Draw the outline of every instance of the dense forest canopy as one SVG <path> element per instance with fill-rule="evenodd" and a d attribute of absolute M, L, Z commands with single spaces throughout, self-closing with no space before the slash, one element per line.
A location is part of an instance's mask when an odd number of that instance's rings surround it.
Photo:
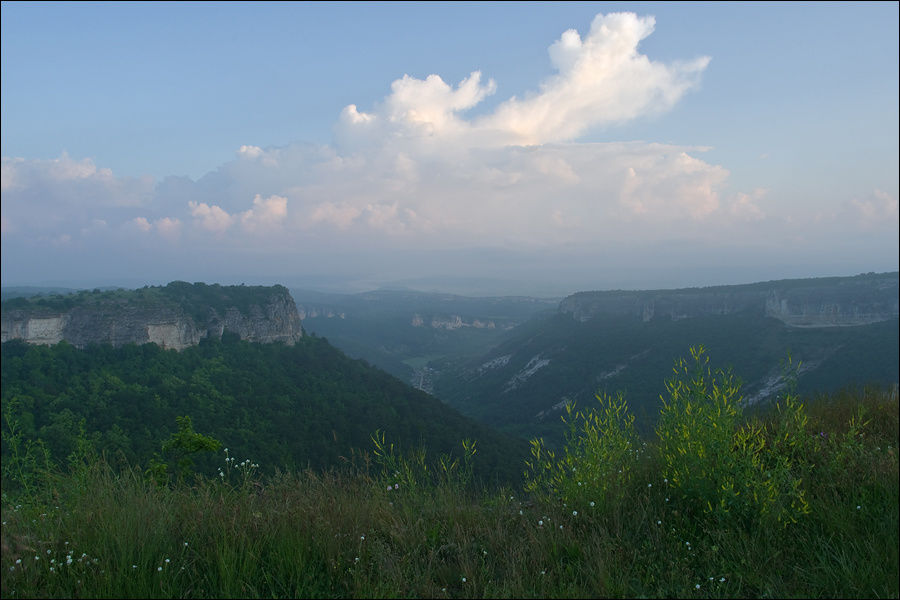
<path fill-rule="evenodd" d="M 122 346 L 97 345 L 80 350 L 64 342 L 53 346 L 30 346 L 18 340 L 2 344 L 2 399 L 4 411 L 15 410 L 25 438 L 45 440 L 55 461 L 62 462 L 75 448 L 82 420 L 89 440 L 110 458 L 144 466 L 176 429 L 176 417 L 189 415 L 196 431 L 218 439 L 230 449 L 231 455 L 258 463 L 264 471 L 329 467 L 359 451 L 371 451 L 374 431 L 382 430 L 388 440 L 410 450 L 424 444 L 430 453 L 460 453 L 459 441 L 468 437 L 477 441 L 476 472 L 490 478 L 515 479 L 520 475 L 522 458 L 527 452 L 524 442 L 502 436 L 450 409 L 436 399 L 361 361 L 350 359 L 322 338 L 306 337 L 293 346 L 249 343 L 227 333 L 222 340 L 206 340 L 183 351 L 163 350 L 154 344 Z M 212 470 L 213 458 L 197 467 Z"/>

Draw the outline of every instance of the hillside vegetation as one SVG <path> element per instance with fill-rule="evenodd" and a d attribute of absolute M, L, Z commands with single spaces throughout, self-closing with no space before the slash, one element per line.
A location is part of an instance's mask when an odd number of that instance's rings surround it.
<path fill-rule="evenodd" d="M 496 347 L 474 359 L 436 361 L 433 365 L 438 372 L 434 393 L 445 402 L 477 420 L 524 437 L 540 435 L 559 440 L 563 436 L 559 418 L 567 401 L 588 402 L 598 389 L 610 393 L 626 391 L 640 432 L 646 434 L 655 424 L 660 395 L 666 391 L 658 374 L 666 371 L 672 359 L 689 346 L 704 344 L 717 367 L 730 367 L 742 378 L 742 392 L 748 402 L 770 402 L 784 386 L 782 363 L 789 357 L 801 367 L 797 376 L 798 392 L 810 397 L 870 383 L 888 386 L 897 382 L 900 359 L 900 326 L 897 319 L 855 327 L 794 328 L 752 310 L 723 315 L 707 315 L 678 320 L 659 318 L 647 321 L 636 318 L 597 316 L 582 323 L 563 313 L 531 320 L 516 329 Z"/>
<path fill-rule="evenodd" d="M 436 399 L 363 362 L 350 359 L 323 339 L 307 335 L 294 345 L 249 343 L 227 334 L 222 340 L 206 340 L 182 351 L 164 350 L 153 344 L 121 346 L 97 345 L 80 350 L 64 342 L 53 346 L 30 346 L 18 340 L 2 344 L 2 383 L 0 389 L 5 414 L 15 415 L 25 439 L 41 439 L 57 463 L 76 450 L 80 438 L 85 438 L 112 462 L 145 465 L 160 449 L 160 442 L 177 431 L 176 417 L 189 416 L 196 430 L 222 440 L 236 457 L 251 458 L 269 475 L 276 469 L 326 468 L 371 445 L 371 434 L 379 429 L 407 450 L 426 444 L 433 452 L 448 453 L 464 438 L 478 438 L 480 445 L 479 475 L 515 480 L 520 474 L 519 460 L 525 451 L 526 442 L 501 435 L 459 414 Z M 200 471 L 213 475 L 216 464 L 210 459 L 199 458 Z M 3 461 L 9 458 L 9 447 L 3 445 Z"/>
<path fill-rule="evenodd" d="M 220 469 L 215 475 L 159 477 L 134 465 L 110 465 L 83 436 L 62 467 L 41 462 L 41 445 L 23 435 L 25 425 L 11 413 L 4 418 L 3 443 L 11 452 L 3 461 L 2 540 L 2 597 L 699 597 L 898 597 L 898 393 L 869 389 L 821 398 L 807 408 L 793 392 L 782 395 L 776 408 L 754 417 L 743 413 L 737 378 L 712 366 L 702 347 L 677 360 L 664 384 L 663 404 L 652 435 L 642 441 L 635 433 L 627 395 L 600 394 L 590 402 L 567 407 L 565 444 L 555 453 L 535 438 L 526 463 L 524 487 L 484 485 L 471 475 L 481 456 L 480 440 L 459 444 L 460 453 L 431 467 L 421 452 L 400 452 L 382 432 L 373 432 L 368 452 L 330 469 L 286 469 L 263 476 L 253 460 L 234 461 L 228 450 L 213 451 L 216 440 L 183 427 L 162 445 L 216 456 Z"/>

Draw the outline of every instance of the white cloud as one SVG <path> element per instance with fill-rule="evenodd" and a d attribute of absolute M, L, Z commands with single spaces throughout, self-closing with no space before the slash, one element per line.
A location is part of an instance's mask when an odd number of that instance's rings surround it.
<path fill-rule="evenodd" d="M 281 225 L 287 215 L 287 198 L 282 196 L 274 195 L 264 199 L 257 193 L 253 201 L 253 208 L 241 213 L 240 218 L 242 224 L 245 229 L 252 232 L 261 232 L 268 231 Z"/>
<path fill-rule="evenodd" d="M 736 194 L 730 205 L 730 210 L 733 215 L 740 219 L 751 221 L 757 221 L 763 219 L 766 215 L 764 211 L 759 207 L 758 202 L 766 195 L 767 190 L 761 188 L 756 190 L 752 194 L 740 193 Z"/>
<path fill-rule="evenodd" d="M 409 142 L 440 138 L 471 146 L 535 145 L 573 140 L 591 128 L 629 120 L 670 109 L 696 82 L 711 59 L 704 57 L 671 65 L 654 62 L 638 52 L 638 44 L 654 31 L 654 17 L 639 17 L 632 13 L 598 14 L 584 40 L 574 29 L 567 30 L 548 50 L 557 74 L 542 83 L 539 91 L 522 99 L 513 97 L 500 104 L 493 113 L 468 122 L 457 113 L 473 107 L 497 89 L 494 80 L 481 85 L 481 72 L 475 71 L 453 89 L 434 73 L 422 81 L 407 75 L 393 82 L 390 95 L 371 113 L 360 112 L 356 105 L 348 105 L 341 114 L 339 137 L 343 142 L 365 146 L 376 136 L 384 143 L 405 140 Z"/>
<path fill-rule="evenodd" d="M 766 226 L 809 239 L 817 237 L 809 215 L 787 203 L 769 201 L 764 189 L 746 193 L 728 189 L 729 170 L 701 158 L 707 148 L 642 142 L 585 143 L 578 138 L 596 128 L 668 110 L 693 88 L 710 60 L 704 57 L 681 63 L 661 64 L 640 53 L 638 44 L 654 31 L 655 19 L 626 13 L 596 16 L 585 36 L 568 29 L 548 49 L 555 73 L 530 94 L 501 100 L 494 110 L 474 117 L 466 113 L 498 89 L 494 81 L 475 71 L 453 86 L 435 74 L 422 79 L 406 76 L 391 83 L 389 95 L 367 112 L 349 104 L 339 113 L 335 146 L 296 144 L 280 147 L 240 146 L 233 159 L 197 181 L 174 177 L 160 181 L 118 177 L 89 159 L 75 160 L 64 154 L 54 161 L 2 158 L 2 229 L 5 239 L 47 239 L 105 238 L 121 247 L 135 238 L 147 249 L 202 250 L 217 258 L 249 247 L 285 258 L 321 250 L 374 260 L 374 247 L 405 249 L 413 262 L 425 251 L 492 246 L 549 256 L 560 248 L 579 248 L 592 257 L 645 245 L 670 243 L 701 248 L 767 239 Z M 832 199 L 821 202 L 821 232 L 844 220 L 872 228 L 897 227 L 897 196 L 877 190 L 870 195 L 848 201 Z"/>
<path fill-rule="evenodd" d="M 330 202 L 324 202 L 312 208 L 309 218 L 309 222 L 314 224 L 319 223 L 323 223 L 332 225 L 342 230 L 347 229 L 359 216 L 362 211 L 355 207 L 344 204 L 337 204 Z"/>
<path fill-rule="evenodd" d="M 251 159 L 256 158 L 263 154 L 263 151 L 260 147 L 251 145 L 242 145 L 238 151 L 238 156 Z"/>
<path fill-rule="evenodd" d="M 154 225 L 159 234 L 166 238 L 171 239 L 177 238 L 180 235 L 182 223 L 178 218 L 164 217 L 155 222 Z"/>
<path fill-rule="evenodd" d="M 206 230 L 221 233 L 228 229 L 234 220 L 232 216 L 230 215 L 218 205 L 211 205 L 201 202 L 190 201 L 189 206 L 191 215 L 200 222 L 201 227 Z"/>
<path fill-rule="evenodd" d="M 138 228 L 140 231 L 147 232 L 152 229 L 152 225 L 146 217 L 137 217 L 128 222 Z"/>
<path fill-rule="evenodd" d="M 900 217 L 898 210 L 898 198 L 880 189 L 875 189 L 867 196 L 850 200 L 844 207 L 843 213 L 859 226 L 865 229 L 897 228 Z"/>

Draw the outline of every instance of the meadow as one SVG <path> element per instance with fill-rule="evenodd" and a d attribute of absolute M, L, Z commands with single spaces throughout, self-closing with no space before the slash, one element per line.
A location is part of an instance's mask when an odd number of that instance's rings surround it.
<path fill-rule="evenodd" d="M 701 348 L 674 365 L 654 435 L 638 437 L 624 395 L 598 396 L 594 405 L 568 407 L 566 446 L 555 452 L 533 440 L 521 489 L 484 485 L 472 472 L 479 455 L 477 441 L 463 440 L 460 454 L 429 457 L 425 449 L 402 453 L 380 432 L 374 432 L 370 450 L 354 454 L 334 468 L 263 474 L 251 457 L 232 456 L 227 447 L 215 451 L 222 461 L 217 476 L 199 475 L 184 468 L 161 470 L 115 467 L 84 442 L 62 468 L 43 462 L 39 443 L 18 436 L 14 421 L 4 423 L 4 442 L 9 452 L 3 466 L 1 592 L 4 598 L 43 597 L 431 597 L 435 598 L 642 597 L 898 597 L 898 580 L 898 401 L 896 389 L 857 389 L 804 400 L 787 393 L 769 411 L 747 414 L 740 408 L 738 384 L 728 372 L 711 369 Z M 187 458 L 191 439 L 181 438 Z"/>

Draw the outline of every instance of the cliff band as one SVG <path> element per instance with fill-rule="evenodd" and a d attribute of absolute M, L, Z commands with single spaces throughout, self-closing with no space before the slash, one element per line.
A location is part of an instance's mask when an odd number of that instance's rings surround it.
<path fill-rule="evenodd" d="M 133 291 L 81 292 L 73 295 L 17 299 L 3 303 L 0 318 L 0 341 L 20 339 L 33 344 L 54 344 L 64 340 L 79 348 L 92 344 L 109 344 L 114 345 L 155 343 L 164 348 L 180 350 L 197 344 L 204 338 L 220 339 L 227 332 L 234 333 L 244 340 L 263 343 L 282 342 L 291 345 L 303 335 L 300 317 L 293 299 L 284 286 L 224 286 L 175 282 L 163 287 L 151 287 Z"/>
<path fill-rule="evenodd" d="M 753 284 L 670 290 L 581 292 L 568 297 L 560 303 L 559 311 L 583 322 L 598 316 L 632 317 L 647 321 L 659 318 L 675 320 L 706 315 L 722 315 L 745 311 L 754 311 L 779 320 L 792 327 L 823 327 L 863 325 L 898 318 L 898 272 L 879 274 L 865 274 L 852 277 L 783 280 Z"/>

